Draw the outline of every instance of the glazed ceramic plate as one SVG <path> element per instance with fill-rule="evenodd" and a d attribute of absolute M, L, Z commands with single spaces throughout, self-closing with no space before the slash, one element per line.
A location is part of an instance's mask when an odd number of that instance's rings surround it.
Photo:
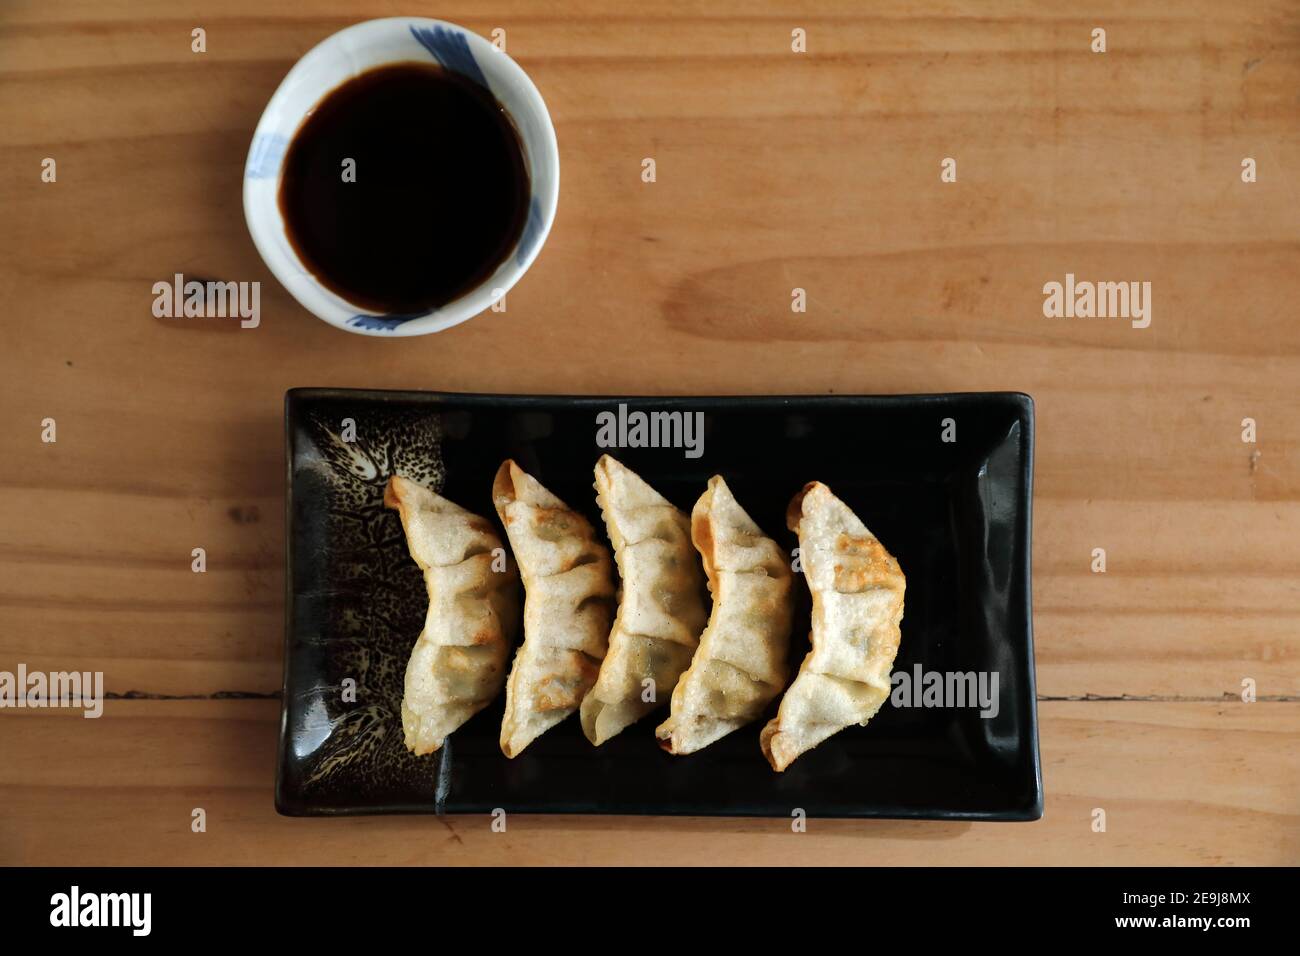
<path fill-rule="evenodd" d="M 287 394 L 287 636 L 276 806 L 285 814 L 537 812 L 790 817 L 799 808 L 809 816 L 1030 820 L 1042 813 L 1031 628 L 1030 553 L 1033 405 L 1028 395 L 1005 393 L 870 397 L 706 398 L 582 398 L 300 389 Z M 575 714 L 510 761 L 499 751 L 500 699 L 459 728 L 438 754 L 415 758 L 405 750 L 399 712 L 406 658 L 422 626 L 427 603 L 421 575 L 408 554 L 398 516 L 382 506 L 382 489 L 392 472 L 429 483 L 449 499 L 496 521 L 489 488 L 500 462 L 509 456 L 601 529 L 591 468 L 608 450 L 687 513 L 713 474 L 721 474 L 758 524 L 788 550 L 798 544 L 783 520 L 789 499 L 812 479 L 828 483 L 895 555 L 908 579 L 896 675 L 961 674 L 997 676 L 996 708 L 932 697 L 930 707 L 917 687 L 895 695 L 866 727 L 849 727 L 775 774 L 759 752 L 758 732 L 771 714 L 690 757 L 661 752 L 652 733 L 662 716 L 656 713 L 597 749 L 584 738 Z M 703 441 L 699 447 L 600 447 L 597 416 L 625 411 L 702 413 Z M 807 649 L 809 601 L 801 582 L 792 651 L 796 667 Z"/>

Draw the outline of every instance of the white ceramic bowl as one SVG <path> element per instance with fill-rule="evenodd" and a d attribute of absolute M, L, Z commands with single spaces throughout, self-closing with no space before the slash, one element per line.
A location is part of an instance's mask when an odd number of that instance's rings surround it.
<path fill-rule="evenodd" d="M 559 156 L 554 128 L 541 95 L 521 67 L 485 39 L 461 27 L 433 19 L 402 17 L 365 21 L 334 34 L 313 48 L 291 69 L 270 100 L 256 128 L 245 167 L 243 197 L 246 220 L 255 245 L 272 273 L 305 308 L 330 324 L 350 332 L 386 336 L 420 335 L 447 329 L 487 309 L 522 277 L 540 251 L 554 220 L 559 193 Z M 416 315 L 368 315 L 321 284 L 303 264 L 289 243 L 277 196 L 286 147 L 309 111 L 331 90 L 366 70 L 388 63 L 431 60 L 486 87 L 506 109 L 520 134 L 531 184 L 529 211 L 519 242 L 494 273 L 479 286 L 437 310 Z"/>

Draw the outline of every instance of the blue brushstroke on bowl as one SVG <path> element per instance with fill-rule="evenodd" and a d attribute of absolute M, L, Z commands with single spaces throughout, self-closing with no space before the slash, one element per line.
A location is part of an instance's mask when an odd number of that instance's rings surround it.
<path fill-rule="evenodd" d="M 281 160 L 288 146 L 288 137 L 278 133 L 266 133 L 255 137 L 246 166 L 245 179 L 258 179 L 271 178 L 276 174 Z"/>
<path fill-rule="evenodd" d="M 412 25 L 410 30 L 415 39 L 425 47 L 439 64 L 445 68 L 472 80 L 485 89 L 491 90 L 490 84 L 471 53 L 465 35 L 457 31 L 450 30 L 442 26 L 420 27 Z"/>
<path fill-rule="evenodd" d="M 409 321 L 433 315 L 432 311 L 419 313 L 384 315 L 374 315 L 358 314 L 349 319 L 346 324 L 353 327 L 373 331 L 392 331 Z"/>

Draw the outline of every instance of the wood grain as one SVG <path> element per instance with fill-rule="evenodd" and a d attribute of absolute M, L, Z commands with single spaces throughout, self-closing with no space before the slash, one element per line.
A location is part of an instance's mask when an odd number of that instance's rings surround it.
<path fill-rule="evenodd" d="M 24 711 L 0 724 L 0 740 L 10 758 L 0 768 L 0 787 L 8 811 L 0 819 L 0 859 L 111 865 L 120 863 L 435 864 L 689 864 L 718 859 L 746 865 L 803 863 L 905 865 L 936 862 L 976 864 L 996 860 L 1023 863 L 1221 864 L 1294 862 L 1300 852 L 1300 756 L 1291 744 L 1300 732 L 1300 704 L 1093 702 L 1046 702 L 1040 706 L 1048 802 L 1043 820 L 1032 824 L 993 824 L 810 820 L 807 833 L 796 834 L 784 820 L 642 819 L 618 817 L 542 817 L 507 814 L 505 834 L 493 832 L 489 815 L 390 818 L 294 819 L 275 817 L 266 780 L 273 769 L 279 712 L 275 701 L 110 701 L 98 721 L 65 711 Z M 194 808 L 205 810 L 206 832 L 191 832 Z M 1093 811 L 1106 810 L 1106 832 L 1093 831 Z"/>
<path fill-rule="evenodd" d="M 265 102 L 295 58 L 348 22 L 399 12 L 381 0 L 199 3 L 156 0 L 11 0 L 0 14 L 0 297 L 9 311 L 0 338 L 0 669 L 102 669 L 110 692 L 203 697 L 228 691 L 273 695 L 280 685 L 283 575 L 282 394 L 289 386 L 322 385 L 514 392 L 757 394 L 1022 389 L 1036 399 L 1035 617 L 1048 818 L 1028 827 L 818 823 L 798 841 L 778 822 L 520 819 L 499 839 L 466 820 L 280 820 L 270 807 L 276 701 L 114 701 L 100 722 L 54 712 L 0 712 L 0 862 L 314 862 L 682 862 L 689 847 L 732 862 L 1300 862 L 1295 735 L 1300 694 L 1300 326 L 1294 321 L 1300 289 L 1300 4 L 1289 0 L 1100 3 L 1085 12 L 1024 2 L 663 3 L 644 8 L 600 0 L 442 4 L 436 14 L 486 34 L 496 26 L 545 95 L 559 134 L 564 183 L 554 233 L 507 308 L 424 340 L 386 341 L 344 335 L 303 313 L 264 268 L 244 229 L 239 190 L 247 142 Z M 151 285 L 175 274 L 262 282 L 262 325 L 153 318 Z M 1041 285 L 1065 276 L 1153 283 L 1153 324 L 1043 318 Z M 209 807 L 209 834 L 188 833 L 189 807 Z M 1088 51 L 1092 27 L 1108 29 L 1108 53 Z M 189 572 L 191 548 L 207 549 L 209 573 Z M 939 160 L 957 158 L 958 182 L 940 183 Z M 808 30 L 808 54 L 790 53 L 792 28 Z M 1094 806 L 1108 808 L 1108 833 L 1089 830 Z M 793 287 L 808 290 L 808 313 L 790 313 Z M 194 26 L 208 31 L 208 53 L 189 52 Z M 1238 702 L 1243 678 L 1256 681 L 1260 703 Z M 1258 160 L 1259 182 L 1240 182 L 1244 156 Z M 58 182 L 40 182 L 42 158 L 58 160 Z M 57 419 L 58 443 L 39 441 L 44 417 Z M 656 158 L 658 182 L 641 183 L 640 161 Z M 1242 418 L 1258 421 L 1258 443 L 1241 442 Z M 1106 574 L 1088 570 L 1095 547 L 1107 549 Z"/>

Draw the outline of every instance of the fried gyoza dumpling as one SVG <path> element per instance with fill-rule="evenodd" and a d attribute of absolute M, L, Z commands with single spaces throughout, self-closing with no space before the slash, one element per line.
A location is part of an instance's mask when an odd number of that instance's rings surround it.
<path fill-rule="evenodd" d="M 771 539 L 766 537 L 735 499 L 722 477 L 715 475 L 691 512 L 692 539 L 702 558 L 713 600 L 712 611 L 692 662 L 672 694 L 670 716 L 655 730 L 663 748 L 674 754 L 691 754 L 757 718 L 786 684 L 793 603 L 792 576 L 788 555 Z"/>
<path fill-rule="evenodd" d="M 665 702 L 691 661 L 707 616 L 704 598 L 704 576 L 690 542 L 690 519 L 633 472 L 606 454 L 595 465 L 595 488 L 622 581 L 621 599 L 597 682 L 580 706 L 583 731 L 593 744 L 600 745 Z"/>
<path fill-rule="evenodd" d="M 407 665 L 401 711 L 406 747 L 418 755 L 436 752 L 447 736 L 496 697 L 504 684 L 509 648 L 517 629 L 518 576 L 490 522 L 469 512 L 414 481 L 392 475 L 385 490 L 384 503 L 399 512 L 412 558 L 424 573 L 429 602 L 424 628 L 416 641 Z"/>
<path fill-rule="evenodd" d="M 765 727 L 760 737 L 761 749 L 775 770 L 782 771 L 800 755 L 851 724 L 866 725 L 890 695 L 892 666 L 898 650 L 906 580 L 897 562 L 856 515 L 823 484 L 812 481 L 792 500 L 787 515 L 788 526 L 798 534 L 802 567 L 813 598 L 811 648 L 789 690 L 784 695 L 776 718 Z"/>
<path fill-rule="evenodd" d="M 575 711 L 594 684 L 607 649 L 615 591 L 609 550 L 599 542 L 589 521 L 569 507 L 509 459 L 498 469 L 493 488 L 494 501 L 518 563 L 525 590 L 524 637 L 506 684 L 506 702 L 500 741 L 505 756 L 514 758 L 537 737 Z"/>

